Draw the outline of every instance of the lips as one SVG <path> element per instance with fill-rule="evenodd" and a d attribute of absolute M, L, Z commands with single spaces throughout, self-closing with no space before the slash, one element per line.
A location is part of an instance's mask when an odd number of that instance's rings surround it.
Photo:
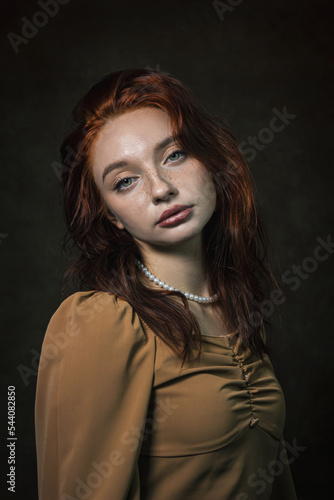
<path fill-rule="evenodd" d="M 158 224 L 169 217 L 181 211 L 191 207 L 191 205 L 174 205 L 174 206 L 164 211 L 161 216 L 157 222 L 157 224 Z"/>

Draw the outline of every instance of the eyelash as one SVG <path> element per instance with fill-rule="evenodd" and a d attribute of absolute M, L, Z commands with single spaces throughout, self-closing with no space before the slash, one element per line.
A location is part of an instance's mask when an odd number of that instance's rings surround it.
<path fill-rule="evenodd" d="M 172 151 L 172 152 L 169 156 L 167 159 L 171 157 L 170 156 L 171 156 L 178 153 L 182 154 L 184 158 L 186 155 L 186 153 L 184 151 L 180 150 L 174 150 L 176 151 Z"/>
<path fill-rule="evenodd" d="M 123 177 L 117 181 L 113 187 L 113 190 L 120 191 L 118 192 L 123 191 L 127 189 L 133 185 L 131 183 L 131 185 L 124 188 L 123 189 L 120 187 L 123 181 L 128 179 L 132 179 L 132 177 Z M 176 150 L 172 152 L 167 159 L 171 157 L 173 155 L 178 153 L 182 155 L 183 155 L 184 159 L 186 157 L 186 153 L 183 151 L 180 150 Z M 175 160 L 173 161 L 177 161 L 179 160 Z"/>

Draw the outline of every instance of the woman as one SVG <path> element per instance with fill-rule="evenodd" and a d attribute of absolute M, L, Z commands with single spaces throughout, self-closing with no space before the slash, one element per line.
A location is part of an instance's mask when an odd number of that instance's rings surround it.
<path fill-rule="evenodd" d="M 257 213 L 249 170 L 233 136 L 218 118 L 208 115 L 188 88 L 171 76 L 155 70 L 139 69 L 114 72 L 95 85 L 79 103 L 74 112 L 76 127 L 62 145 L 63 168 L 62 173 L 64 206 L 71 239 L 79 252 L 65 276 L 71 283 L 79 280 L 80 290 L 65 298 L 48 325 L 41 354 L 36 397 L 36 427 L 39 491 L 40 500 L 78 499 L 111 500 L 197 500 L 296 499 L 283 437 L 285 417 L 285 399 L 269 358 L 261 306 L 276 283 L 266 258 L 267 240 Z"/>

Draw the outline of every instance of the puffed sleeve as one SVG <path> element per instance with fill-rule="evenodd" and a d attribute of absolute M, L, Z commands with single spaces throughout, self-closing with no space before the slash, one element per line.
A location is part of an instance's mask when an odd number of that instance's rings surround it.
<path fill-rule="evenodd" d="M 105 292 L 77 292 L 63 302 L 52 317 L 46 331 L 40 359 L 35 404 L 35 420 L 39 500 L 69 500 L 90 498 L 88 500 L 140 500 L 140 482 L 137 463 L 144 434 L 145 423 L 154 377 L 155 349 L 155 336 L 150 330 L 143 327 L 143 323 L 130 305 L 125 301 Z"/>

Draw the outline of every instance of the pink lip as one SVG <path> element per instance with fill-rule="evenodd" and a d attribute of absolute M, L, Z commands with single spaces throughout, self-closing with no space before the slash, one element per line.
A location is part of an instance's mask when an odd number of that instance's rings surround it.
<path fill-rule="evenodd" d="M 158 222 L 159 227 L 166 227 L 174 225 L 187 218 L 189 214 L 193 211 L 193 207 L 189 207 L 185 209 L 177 212 L 165 219 L 163 219 L 159 224 Z"/>
<path fill-rule="evenodd" d="M 191 207 L 190 205 L 174 205 L 174 206 L 164 211 L 160 217 L 157 223 L 158 224 L 159 224 L 166 219 L 175 214 Z"/>

